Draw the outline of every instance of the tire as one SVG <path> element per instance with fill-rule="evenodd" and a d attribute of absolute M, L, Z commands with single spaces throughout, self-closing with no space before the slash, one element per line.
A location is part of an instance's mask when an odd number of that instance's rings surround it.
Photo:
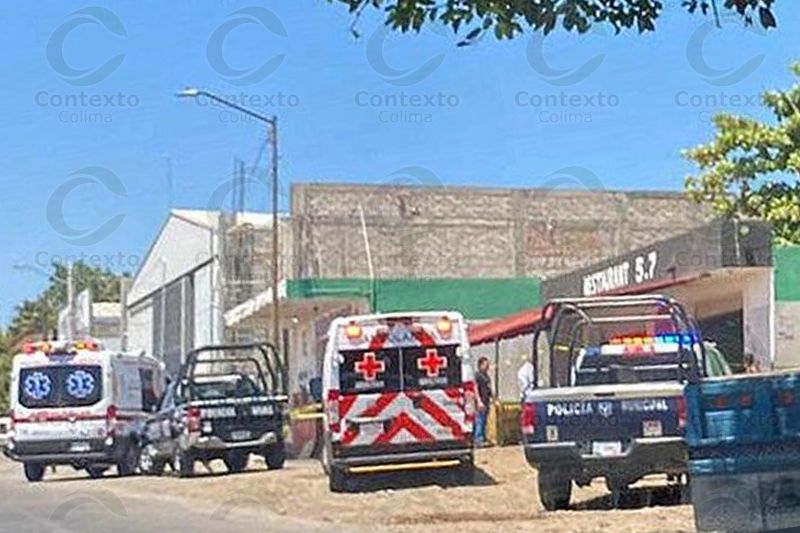
<path fill-rule="evenodd" d="M 184 478 L 192 476 L 194 473 L 194 457 L 189 453 L 182 450 L 177 446 L 173 455 L 172 464 L 173 470 L 177 473 L 178 477 Z"/>
<path fill-rule="evenodd" d="M 240 473 L 246 469 L 249 457 L 249 454 L 244 452 L 231 452 L 224 457 L 223 460 L 229 473 Z"/>
<path fill-rule="evenodd" d="M 278 470 L 283 468 L 286 458 L 286 452 L 284 443 L 280 440 L 278 443 L 268 446 L 265 451 L 264 456 L 265 461 L 269 470 Z"/>
<path fill-rule="evenodd" d="M 568 509 L 571 496 L 572 482 L 570 478 L 565 476 L 554 469 L 550 468 L 540 468 L 538 475 L 538 488 L 540 500 L 544 508 L 548 511 L 563 510 Z"/>
<path fill-rule="evenodd" d="M 139 445 L 132 441 L 126 446 L 123 456 L 116 466 L 118 475 L 122 477 L 130 476 L 135 474 L 137 470 L 140 457 Z"/>
<path fill-rule="evenodd" d="M 162 476 L 165 466 L 165 461 L 155 457 L 155 448 L 151 443 L 145 446 L 140 448 L 139 455 L 139 471 L 143 474 L 147 475 Z"/>
<path fill-rule="evenodd" d="M 24 475 L 29 482 L 38 482 L 43 479 L 45 470 L 45 466 L 41 464 L 35 463 L 24 463 L 23 467 L 24 471 Z"/>
<path fill-rule="evenodd" d="M 328 475 L 330 492 L 341 493 L 347 492 L 348 476 L 346 472 L 341 468 L 333 465 L 329 465 L 329 471 Z"/>
<path fill-rule="evenodd" d="M 107 469 L 107 467 L 101 466 L 90 466 L 85 469 L 87 473 L 91 479 L 97 479 L 101 478 Z"/>

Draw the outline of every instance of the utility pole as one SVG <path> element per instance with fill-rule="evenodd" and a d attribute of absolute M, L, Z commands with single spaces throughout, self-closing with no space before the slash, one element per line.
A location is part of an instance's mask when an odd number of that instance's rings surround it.
<path fill-rule="evenodd" d="M 76 326 L 75 322 L 74 301 L 73 265 L 71 261 L 67 263 L 67 332 L 66 339 L 73 339 L 75 335 Z"/>
<path fill-rule="evenodd" d="M 272 336 L 276 351 L 276 356 L 280 357 L 280 307 L 278 290 L 279 262 L 279 238 L 278 215 L 278 142 L 277 116 L 273 115 L 268 123 L 269 129 L 268 142 L 271 148 L 272 205 L 272 310 L 273 326 Z M 288 359 L 285 364 L 288 373 Z"/>
<path fill-rule="evenodd" d="M 365 214 L 363 204 L 359 203 L 359 212 L 362 234 L 363 236 L 369 276 L 370 286 L 370 312 L 375 312 L 377 307 L 376 282 L 370 244 L 365 217 Z"/>
<path fill-rule="evenodd" d="M 161 291 L 160 314 L 160 346 L 159 348 L 160 354 L 159 358 L 164 362 L 166 353 L 165 344 L 166 337 L 165 333 L 166 323 L 166 309 L 167 287 L 166 277 L 167 275 L 167 260 L 163 255 L 160 259 L 162 266 L 162 284 Z"/>
<path fill-rule="evenodd" d="M 272 292 L 272 342 L 276 350 L 276 355 L 280 356 L 280 307 L 278 291 L 279 261 L 278 199 L 279 192 L 278 187 L 278 138 L 277 115 L 266 116 L 207 91 L 195 88 L 186 88 L 177 93 L 178 97 L 198 98 L 203 96 L 258 120 L 268 125 L 268 137 L 267 142 L 271 150 L 272 206 L 272 274 L 271 286 Z"/>

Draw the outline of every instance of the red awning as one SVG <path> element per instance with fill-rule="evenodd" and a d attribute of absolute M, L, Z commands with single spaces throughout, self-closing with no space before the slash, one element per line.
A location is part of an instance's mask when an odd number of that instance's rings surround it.
<path fill-rule="evenodd" d="M 471 345 L 477 345 L 492 342 L 496 340 L 512 338 L 533 332 L 535 326 L 541 318 L 541 309 L 531 309 L 483 323 L 474 325 L 469 328 L 469 337 Z"/>
<path fill-rule="evenodd" d="M 541 308 L 534 308 L 503 317 L 470 327 L 468 335 L 471 345 L 478 345 L 512 338 L 532 333 L 536 325 L 541 319 Z M 702 275 L 691 275 L 686 277 L 654 281 L 603 293 L 597 296 L 633 295 L 653 292 L 678 285 L 684 284 L 702 277 Z"/>

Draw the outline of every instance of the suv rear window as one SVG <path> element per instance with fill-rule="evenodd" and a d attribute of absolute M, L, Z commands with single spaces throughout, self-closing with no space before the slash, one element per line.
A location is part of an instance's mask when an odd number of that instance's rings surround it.
<path fill-rule="evenodd" d="M 259 395 L 263 393 L 253 379 L 243 374 L 231 377 L 224 376 L 215 381 L 212 377 L 200 382 L 195 382 L 191 383 L 192 399 L 207 400 L 237 398 L 241 398 Z"/>
<path fill-rule="evenodd" d="M 430 347 L 410 347 L 375 350 L 349 350 L 340 352 L 344 360 L 340 367 L 340 389 L 343 394 L 432 389 L 460 386 L 461 382 L 461 365 L 456 345 Z"/>
<path fill-rule="evenodd" d="M 19 385 L 19 403 L 28 408 L 79 407 L 92 405 L 98 402 L 102 396 L 102 368 L 97 365 L 62 365 L 54 366 L 24 368 L 20 370 Z"/>

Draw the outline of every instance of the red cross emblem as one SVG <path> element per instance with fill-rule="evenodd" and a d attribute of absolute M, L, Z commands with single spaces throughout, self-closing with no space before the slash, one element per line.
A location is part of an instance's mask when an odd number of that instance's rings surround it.
<path fill-rule="evenodd" d="M 383 373 L 385 370 L 385 361 L 377 360 L 374 352 L 366 352 L 361 360 L 356 362 L 355 366 L 355 370 L 361 374 L 366 381 L 374 381 L 376 378 L 378 373 Z"/>
<path fill-rule="evenodd" d="M 447 368 L 447 357 L 439 356 L 436 348 L 426 348 L 425 356 L 417 360 L 417 366 L 419 370 L 425 370 L 428 377 L 437 377 L 441 368 Z"/>

